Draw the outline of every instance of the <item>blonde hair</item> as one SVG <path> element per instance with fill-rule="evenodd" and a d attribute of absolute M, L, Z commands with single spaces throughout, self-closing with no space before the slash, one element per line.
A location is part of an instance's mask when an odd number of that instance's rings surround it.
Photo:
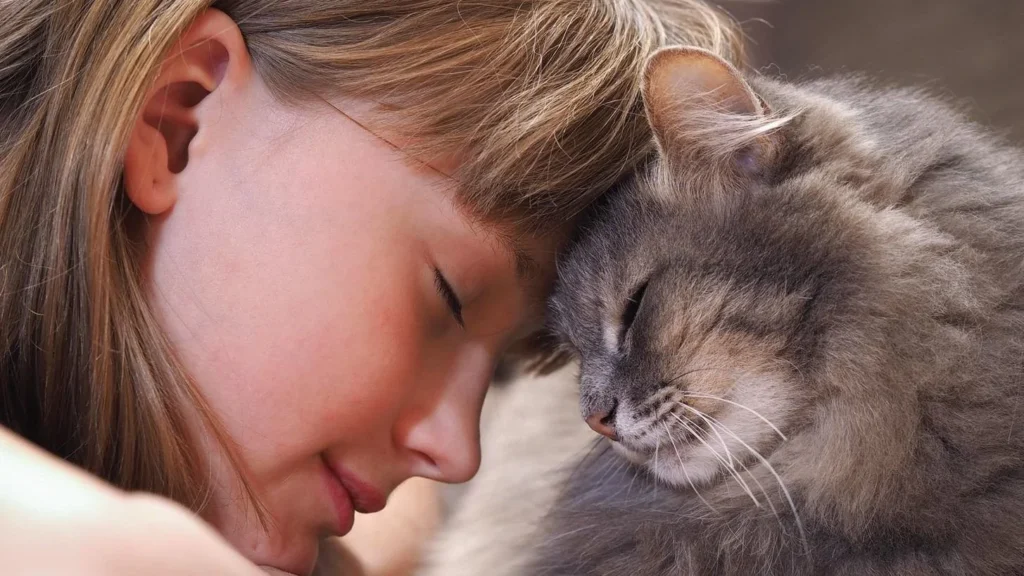
<path fill-rule="evenodd" d="M 733 61 L 740 60 L 739 40 L 728 18 L 695 0 L 60 0 L 22 0 L 0 3 L 0 340 L 0 422 L 45 448 L 122 487 L 166 495 L 199 510 L 207 485 L 190 424 L 197 414 L 216 431 L 220 429 L 172 353 L 145 299 L 140 279 L 138 240 L 128 225 L 134 210 L 121 191 L 124 152 L 129 134 L 164 57 L 198 14 L 211 7 L 225 11 L 239 26 L 261 77 L 281 100 L 301 102 L 315 95 L 344 94 L 390 103 L 395 125 L 415 138 L 414 153 L 458 152 L 462 161 L 456 176 L 460 201 L 483 220 L 511 223 L 530 234 L 562 225 L 649 154 L 653 146 L 641 103 L 640 77 L 647 56 L 666 43 L 699 46 Z"/>

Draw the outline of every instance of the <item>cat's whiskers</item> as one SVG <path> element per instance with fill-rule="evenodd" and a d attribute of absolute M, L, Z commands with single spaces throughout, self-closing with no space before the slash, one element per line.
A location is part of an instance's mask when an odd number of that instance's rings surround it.
<path fill-rule="evenodd" d="M 733 438 L 751 453 L 765 468 L 775 478 L 789 505 L 793 513 L 795 522 L 798 529 L 803 547 L 806 554 L 810 557 L 810 548 L 806 536 L 802 521 L 796 508 L 795 503 L 788 489 L 779 474 L 764 456 L 744 441 L 728 427 L 713 417 L 705 415 L 711 425 L 721 427 L 722 431 Z"/>
<path fill-rule="evenodd" d="M 782 524 L 778 511 L 775 507 L 770 496 L 764 487 L 757 478 L 757 476 L 751 472 L 748 466 L 739 459 L 738 463 L 758 487 L 764 496 L 769 508 L 781 526 Z"/>
<path fill-rule="evenodd" d="M 689 391 L 682 393 L 686 396 L 694 398 L 707 399 L 722 402 L 747 411 L 760 419 L 764 422 L 784 441 L 788 440 L 785 434 L 774 424 L 771 421 L 755 410 L 747 406 L 737 402 L 709 394 L 694 393 Z"/>
<path fill-rule="evenodd" d="M 671 402 L 666 402 L 666 400 L 674 400 L 671 396 L 679 391 L 670 387 L 662 387 L 641 404 L 639 410 L 649 407 L 652 415 L 645 418 L 637 418 L 636 423 L 637 428 L 643 430 L 656 425 L 663 420 L 668 413 L 672 410 Z M 650 408 L 655 402 L 658 406 Z"/>
<path fill-rule="evenodd" d="M 759 501 L 744 480 L 740 477 L 731 464 L 702 438 L 697 431 L 675 413 L 670 414 L 677 419 L 687 432 L 692 435 L 709 450 L 743 489 L 757 507 L 761 506 Z M 672 439 L 670 432 L 670 440 Z"/>
<path fill-rule="evenodd" d="M 775 508 L 771 498 L 764 487 L 757 478 L 757 476 L 751 472 L 742 459 L 735 458 L 735 463 L 739 464 L 750 477 L 760 490 L 764 496 L 766 501 L 774 516 L 778 519 L 779 515 L 777 509 Z M 731 451 L 716 427 L 708 420 L 709 417 L 699 410 L 683 403 L 683 407 L 692 411 L 706 422 L 709 427 L 719 439 L 730 458 L 730 466 L 732 466 L 733 459 Z M 742 475 L 737 469 L 737 474 Z"/>
<path fill-rule="evenodd" d="M 718 514 L 717 509 L 712 506 L 700 493 L 693 482 L 687 471 L 677 447 L 670 428 L 669 428 L 667 423 L 663 422 L 663 425 L 673 448 L 676 454 L 678 464 L 683 472 L 684 476 L 697 497 L 714 513 Z"/>
<path fill-rule="evenodd" d="M 729 466 L 732 467 L 734 458 L 727 444 L 719 432 L 713 427 L 708 426 L 716 436 L 724 449 Z M 685 397 L 686 393 L 682 391 L 679 391 L 678 398 L 673 398 L 676 404 L 695 412 L 699 417 L 706 419 L 699 410 L 695 410 L 685 402 Z"/>
<path fill-rule="evenodd" d="M 684 399 L 683 403 L 685 404 L 685 397 L 708 399 L 709 400 L 720 401 L 750 412 L 770 426 L 775 433 L 779 435 L 782 440 L 787 440 L 786 436 L 777 426 L 764 416 L 755 410 L 747 406 L 732 400 L 709 394 L 703 393 L 697 393 L 685 390 L 681 390 Z M 708 371 L 735 372 L 729 369 L 712 366 L 707 366 L 688 370 L 666 381 L 665 386 L 661 389 L 671 388 L 671 390 L 678 390 L 670 387 L 683 378 L 697 372 Z M 734 380 L 739 381 L 750 374 L 750 370 L 745 370 Z M 786 361 L 802 376 L 803 377 L 802 373 L 794 363 Z M 651 399 L 652 400 L 658 396 L 657 392 Z"/>
<path fill-rule="evenodd" d="M 659 404 L 664 400 L 664 396 L 669 395 L 676 390 L 669 386 L 662 386 L 652 394 L 642 403 L 638 407 L 638 409 L 645 409 L 655 404 Z"/>
<path fill-rule="evenodd" d="M 724 439 L 716 428 L 709 423 L 709 428 L 716 436 L 723 447 L 729 460 L 730 467 L 731 465 L 732 467 L 734 459 L 732 453 Z M 686 408 L 693 410 L 707 423 L 707 419 L 702 412 L 684 403 L 680 403 Z M 740 462 L 737 458 L 736 462 Z"/>
<path fill-rule="evenodd" d="M 688 370 L 680 374 L 661 383 L 658 389 L 653 393 L 642 403 L 638 406 L 638 410 L 651 409 L 652 405 L 657 404 L 663 408 L 666 398 L 682 392 L 682 391 L 673 386 L 676 382 L 685 377 L 698 372 L 716 370 L 716 368 L 710 367 L 702 367 Z M 659 408 L 655 408 L 651 410 L 655 415 L 651 423 L 654 423 L 661 415 L 657 414 Z"/>
<path fill-rule="evenodd" d="M 689 405 L 684 402 L 680 401 L 677 405 L 692 412 L 709 424 L 709 429 L 715 434 L 722 446 L 728 460 L 727 463 L 724 459 L 720 458 L 722 462 L 732 468 L 734 460 L 732 453 L 724 439 L 715 427 L 711 426 L 706 417 L 701 411 Z M 685 427 L 686 425 L 677 415 L 676 417 Z M 712 452 L 717 453 L 713 449 Z M 707 447 L 711 450 L 710 446 Z"/>

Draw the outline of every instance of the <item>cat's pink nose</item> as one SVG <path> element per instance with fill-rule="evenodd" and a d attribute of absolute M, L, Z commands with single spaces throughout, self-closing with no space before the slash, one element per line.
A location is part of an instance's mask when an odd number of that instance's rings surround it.
<path fill-rule="evenodd" d="M 610 411 L 605 412 L 600 410 L 587 417 L 586 421 L 590 428 L 599 434 L 608 438 L 613 441 L 617 440 L 616 430 L 614 426 L 615 412 L 617 407 L 617 403 L 612 406 Z"/>
<path fill-rule="evenodd" d="M 588 425 L 596 432 L 612 440 L 616 440 L 616 432 L 614 427 L 608 423 L 606 423 L 607 419 L 606 415 L 602 414 L 594 414 L 586 419 Z"/>

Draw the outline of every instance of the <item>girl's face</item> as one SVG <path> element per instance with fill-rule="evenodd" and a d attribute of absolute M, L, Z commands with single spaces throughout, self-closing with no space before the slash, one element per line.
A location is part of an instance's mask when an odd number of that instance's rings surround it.
<path fill-rule="evenodd" d="M 232 469 L 207 430 L 204 434 L 214 488 L 207 519 L 252 561 L 298 573 L 312 569 L 320 539 L 349 531 L 354 511 L 377 512 L 395 487 L 413 475 L 457 483 L 472 478 L 479 465 L 478 420 L 483 398 L 499 353 L 517 333 L 539 318 L 556 246 L 537 240 L 515 250 L 495 229 L 476 223 L 453 203 L 452 181 L 435 170 L 419 166 L 327 104 L 299 107 L 279 104 L 253 74 L 230 76 L 191 111 L 199 130 L 191 140 L 184 170 L 164 176 L 173 180 L 173 205 L 149 216 L 146 279 L 150 297 L 174 349 L 235 447 L 250 483 L 269 514 L 266 530 L 258 521 Z M 522 274 L 524 257 L 533 260 L 532 273 Z"/>

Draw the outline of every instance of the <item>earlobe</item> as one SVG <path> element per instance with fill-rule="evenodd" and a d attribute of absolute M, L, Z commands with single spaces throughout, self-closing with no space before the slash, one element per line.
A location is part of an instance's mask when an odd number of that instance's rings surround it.
<path fill-rule="evenodd" d="M 172 207 L 176 198 L 173 184 L 170 180 L 168 153 L 168 147 L 157 130 L 145 122 L 136 122 L 131 135 L 124 162 L 124 185 L 126 193 L 133 204 L 144 213 L 151 215 L 163 214 Z"/>
<path fill-rule="evenodd" d="M 240 31 L 235 23 L 224 13 L 211 9 L 200 15 L 169 52 L 133 126 L 126 151 L 124 165 L 124 183 L 127 195 L 134 205 L 146 214 L 154 215 L 169 211 L 177 199 L 176 176 L 188 168 L 191 143 L 204 128 L 203 102 L 245 82 L 250 73 L 251 61 Z"/>

